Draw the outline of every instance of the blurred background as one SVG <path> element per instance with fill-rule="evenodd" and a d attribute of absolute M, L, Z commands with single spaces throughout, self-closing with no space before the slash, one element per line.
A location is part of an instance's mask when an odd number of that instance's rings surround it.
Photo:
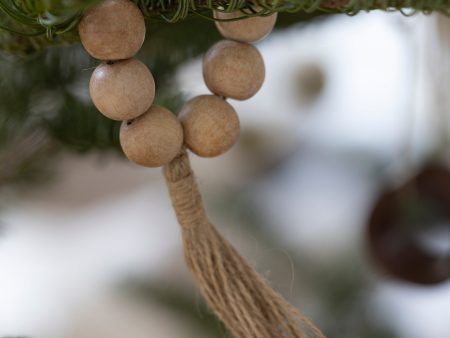
<path fill-rule="evenodd" d="M 437 15 L 405 17 L 399 14 L 375 12 L 355 16 L 331 15 L 312 17 L 282 13 L 278 27 L 259 47 L 266 63 L 266 83 L 258 94 L 247 102 L 231 101 L 240 116 L 242 133 L 238 144 L 221 158 L 203 159 L 191 156 L 210 216 L 224 234 L 274 287 L 308 316 L 331 338 L 450 338 L 450 175 L 447 171 L 449 148 L 450 19 Z M 37 50 L 38 43 L 18 39 L 13 55 L 3 47 L 0 62 L 0 337 L 67 338 L 100 338 L 139 337 L 176 338 L 228 337 L 226 331 L 204 304 L 183 262 L 181 236 L 160 170 L 141 168 L 125 160 L 117 146 L 118 123 L 110 122 L 95 111 L 88 96 L 88 80 L 97 61 L 90 59 L 78 44 Z M 178 111 L 183 101 L 195 95 L 207 93 L 201 75 L 201 54 L 220 37 L 210 21 L 192 18 L 176 24 L 148 22 L 147 39 L 139 58 L 150 66 L 157 80 L 158 102 Z"/>

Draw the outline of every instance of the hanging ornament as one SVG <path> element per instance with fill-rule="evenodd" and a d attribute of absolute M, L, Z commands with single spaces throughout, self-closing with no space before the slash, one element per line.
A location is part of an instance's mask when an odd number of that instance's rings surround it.
<path fill-rule="evenodd" d="M 218 156 L 232 147 L 239 135 L 239 120 L 234 108 L 226 101 L 227 97 L 242 100 L 252 97 L 261 88 L 265 74 L 264 63 L 261 55 L 255 47 L 247 43 L 225 40 L 218 42 L 204 56 L 203 73 L 206 84 L 214 95 L 202 95 L 191 100 L 182 108 L 179 119 L 167 109 L 152 104 L 154 97 L 154 83 L 150 71 L 140 62 L 132 58 L 142 45 L 145 33 L 142 14 L 137 6 L 130 0 L 107 0 L 83 15 L 79 27 L 81 42 L 88 53 L 104 62 L 95 70 L 90 83 L 90 91 L 93 102 L 102 113 L 111 118 L 123 121 L 120 132 L 120 142 L 125 155 L 133 162 L 148 167 L 162 167 L 176 215 L 181 226 L 186 261 L 206 301 L 236 338 L 292 338 L 323 337 L 322 333 L 296 309 L 274 291 L 268 285 L 244 259 L 218 232 L 207 217 L 192 169 L 189 162 L 186 147 L 202 157 Z M 276 15 L 260 19 L 254 18 L 237 23 L 219 23 L 218 27 L 225 37 L 242 41 L 251 42 L 261 39 L 269 33 L 275 23 Z"/>
<path fill-rule="evenodd" d="M 414 283 L 426 285 L 435 284 L 450 280 L 450 246 L 447 240 L 441 251 L 436 243 L 440 236 L 432 233 L 432 230 L 450 228 L 450 171 L 441 165 L 430 165 L 422 170 L 409 181 L 400 187 L 383 193 L 378 200 L 370 218 L 367 234 L 370 252 L 376 264 L 388 274 L 398 279 Z"/>

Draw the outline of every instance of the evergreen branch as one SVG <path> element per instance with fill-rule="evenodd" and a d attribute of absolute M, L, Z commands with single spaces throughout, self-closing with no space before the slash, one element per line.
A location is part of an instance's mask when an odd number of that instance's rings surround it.
<path fill-rule="evenodd" d="M 396 10 L 408 15 L 418 12 L 428 13 L 435 11 L 447 14 L 450 12 L 450 0 L 255 0 L 251 1 L 245 0 L 133 0 L 141 9 L 147 19 L 161 18 L 169 22 L 177 22 L 185 19 L 192 14 L 208 19 L 215 20 L 212 15 L 212 10 L 229 11 L 242 10 L 242 17 L 261 15 L 269 15 L 275 12 L 336 13 L 342 13 L 353 15 L 361 11 L 379 10 L 392 11 Z M 8 26 L 8 31 L 20 32 L 25 35 L 41 32 L 51 38 L 63 34 L 76 26 L 82 12 L 96 4 L 100 0 L 88 0 L 84 1 L 78 0 L 65 1 L 59 0 L 0 0 L 0 13 L 16 24 L 28 27 L 31 31 L 27 32 Z M 0 17 L 0 29 L 7 27 L 2 22 L 2 18 Z M 259 6 L 259 10 L 255 10 L 255 5 Z M 409 9 L 410 13 L 404 11 Z"/>
<path fill-rule="evenodd" d="M 44 32 L 45 34 L 45 30 L 32 31 L 28 32 L 23 32 L 19 31 L 14 28 L 7 27 L 0 24 L 0 30 L 2 30 L 18 35 L 30 37 L 42 35 Z"/>

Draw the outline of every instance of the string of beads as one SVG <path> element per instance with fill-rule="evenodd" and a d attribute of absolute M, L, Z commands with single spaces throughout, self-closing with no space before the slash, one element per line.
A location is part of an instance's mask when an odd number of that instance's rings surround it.
<path fill-rule="evenodd" d="M 90 83 L 90 91 L 93 102 L 103 115 L 121 121 L 120 140 L 125 155 L 133 162 L 148 167 L 164 166 L 164 174 L 174 209 L 182 230 L 185 259 L 206 301 L 236 338 L 290 338 L 323 337 L 320 331 L 296 309 L 274 291 L 220 234 L 207 217 L 185 147 L 200 156 L 209 157 L 218 156 L 231 148 L 238 138 L 240 129 L 238 116 L 232 106 L 227 102 L 227 98 L 242 100 L 252 97 L 262 86 L 265 75 L 264 61 L 258 50 L 251 44 L 265 37 L 272 29 L 276 20 L 276 14 L 265 17 L 253 17 L 240 21 L 216 21 L 217 28 L 228 40 L 219 41 L 208 50 L 203 59 L 203 74 L 205 82 L 212 94 L 198 96 L 187 102 L 180 112 L 178 120 L 169 110 L 153 104 L 155 87 L 150 71 L 134 57 L 145 39 L 145 27 L 142 14 L 131 0 L 107 0 L 83 16 L 79 28 L 81 40 L 86 50 L 93 56 L 103 61 L 93 73 Z M 240 13 L 225 13 L 215 12 L 216 17 L 234 17 Z M 118 16 L 128 18 L 125 22 L 118 20 Z"/>
<path fill-rule="evenodd" d="M 183 143 L 183 135 L 182 126 L 173 113 L 162 107 L 153 105 L 155 94 L 155 85 L 153 77 L 149 69 L 140 61 L 133 57 L 140 49 L 144 43 L 146 27 L 143 14 L 133 2 L 128 0 L 106 0 L 83 15 L 79 25 L 79 33 L 82 44 L 88 53 L 95 58 L 103 61 L 93 72 L 90 82 L 90 94 L 94 104 L 100 112 L 111 119 L 123 121 L 120 131 L 120 140 L 123 151 L 131 161 L 146 167 L 158 167 L 167 164 L 179 153 Z"/>
<path fill-rule="evenodd" d="M 202 95 L 194 98 L 185 104 L 180 114 L 180 119 L 184 128 L 185 136 L 185 143 L 191 151 L 200 156 L 211 157 L 222 154 L 232 147 L 238 138 L 240 129 L 238 117 L 234 109 L 225 99 L 229 98 L 240 100 L 245 100 L 256 94 L 264 82 L 265 72 L 264 62 L 260 53 L 251 43 L 259 41 L 268 35 L 273 28 L 276 20 L 277 13 L 264 17 L 252 17 L 239 21 L 216 21 L 217 28 L 227 40 L 221 40 L 211 47 L 206 53 L 203 60 L 203 76 L 207 86 L 214 95 Z M 225 13 L 216 11 L 213 16 L 225 19 L 238 17 L 240 12 Z"/>
<path fill-rule="evenodd" d="M 103 61 L 93 72 L 90 82 L 90 93 L 93 103 L 102 114 L 111 119 L 123 121 L 120 132 L 120 142 L 125 155 L 132 161 L 145 167 L 159 167 L 168 164 L 181 150 L 183 143 L 193 152 L 199 156 L 208 157 L 218 156 L 231 148 L 239 137 L 240 128 L 237 114 L 226 98 L 245 100 L 256 94 L 264 82 L 265 70 L 263 59 L 257 48 L 250 44 L 265 38 L 274 27 L 277 15 L 251 17 L 238 21 L 216 21 L 217 28 L 226 39 L 218 42 L 207 51 L 203 60 L 203 74 L 205 82 L 212 94 L 198 96 L 186 103 L 179 115 L 179 119 L 165 108 L 153 105 L 155 94 L 155 84 L 150 70 L 140 61 L 134 57 L 141 47 L 145 38 L 145 24 L 143 14 L 133 2 L 128 0 L 107 0 L 84 14 L 79 25 L 79 32 L 82 44 L 88 53 L 95 58 Z M 214 17 L 221 19 L 232 19 L 240 16 L 240 11 L 229 13 L 214 11 Z"/>

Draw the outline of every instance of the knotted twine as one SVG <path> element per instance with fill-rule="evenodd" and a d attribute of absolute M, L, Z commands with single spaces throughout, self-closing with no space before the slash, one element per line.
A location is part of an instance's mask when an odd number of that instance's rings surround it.
<path fill-rule="evenodd" d="M 185 259 L 204 297 L 209 305 L 235 338 L 305 338 L 309 337 L 324 338 L 323 334 L 303 315 L 270 287 L 234 248 L 231 244 L 222 237 L 207 217 L 193 172 L 185 149 L 164 168 L 164 173 L 174 209 L 182 230 Z"/>

